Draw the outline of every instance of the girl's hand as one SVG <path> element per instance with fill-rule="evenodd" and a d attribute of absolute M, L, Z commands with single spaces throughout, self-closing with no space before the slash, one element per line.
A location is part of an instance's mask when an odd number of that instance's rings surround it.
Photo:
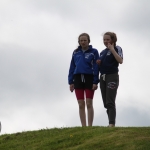
<path fill-rule="evenodd" d="M 74 90 L 74 84 L 71 84 L 70 87 L 70 91 L 73 92 Z"/>
<path fill-rule="evenodd" d="M 101 62 L 101 60 L 96 60 L 96 62 L 99 66 Z"/>
<path fill-rule="evenodd" d="M 114 49 L 114 43 L 110 44 L 112 43 L 108 43 L 107 46 L 107 48 L 111 51 L 115 50 Z"/>
<path fill-rule="evenodd" d="M 97 90 L 98 87 L 97 84 L 93 84 L 92 90 Z"/>

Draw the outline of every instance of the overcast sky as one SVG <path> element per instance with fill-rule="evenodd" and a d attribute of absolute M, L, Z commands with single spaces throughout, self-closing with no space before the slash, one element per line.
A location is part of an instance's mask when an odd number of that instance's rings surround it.
<path fill-rule="evenodd" d="M 116 100 L 117 110 L 116 126 L 121 126 L 125 127 L 132 126 L 150 126 L 150 93 L 149 82 L 150 73 L 149 69 L 150 59 L 150 52 L 149 48 L 150 38 L 150 0 L 127 0 L 125 1 L 119 0 L 49 0 L 1 0 L 0 3 L 0 88 L 0 120 L 2 124 L 2 130 L 1 134 L 43 129 L 43 128 L 68 127 L 81 126 L 78 111 L 78 106 L 75 95 L 69 91 L 68 80 L 68 73 L 72 52 L 78 45 L 78 35 L 84 32 L 89 34 L 91 38 L 91 44 L 100 52 L 105 48 L 103 44 L 102 37 L 103 33 L 107 31 L 111 31 L 116 33 L 118 38 L 117 45 L 122 46 L 124 57 L 124 62 L 119 67 L 120 83 Z M 108 126 L 108 121 L 101 97 L 100 88 L 95 92 L 94 103 L 95 116 L 93 126 Z"/>

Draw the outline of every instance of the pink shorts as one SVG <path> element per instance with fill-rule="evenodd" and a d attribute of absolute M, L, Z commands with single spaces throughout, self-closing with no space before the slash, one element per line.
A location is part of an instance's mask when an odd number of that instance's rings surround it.
<path fill-rule="evenodd" d="M 85 98 L 84 97 L 91 99 L 93 99 L 94 94 L 94 90 L 84 89 L 75 89 L 75 92 L 77 100 L 84 100 Z"/>

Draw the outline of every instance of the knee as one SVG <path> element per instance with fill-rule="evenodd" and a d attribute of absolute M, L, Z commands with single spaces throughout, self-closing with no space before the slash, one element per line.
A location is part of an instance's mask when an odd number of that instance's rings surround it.
<path fill-rule="evenodd" d="M 79 109 L 84 109 L 85 107 L 85 103 L 79 103 Z"/>
<path fill-rule="evenodd" d="M 106 106 L 107 109 L 114 108 L 115 108 L 115 104 L 111 103 L 108 103 Z"/>
<path fill-rule="evenodd" d="M 85 105 L 87 105 L 87 109 L 89 109 L 93 107 L 93 104 L 89 102 Z"/>

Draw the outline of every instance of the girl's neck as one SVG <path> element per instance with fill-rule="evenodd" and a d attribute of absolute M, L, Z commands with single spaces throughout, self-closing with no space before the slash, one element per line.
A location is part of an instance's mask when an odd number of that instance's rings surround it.
<path fill-rule="evenodd" d="M 82 51 L 83 50 L 85 51 L 89 49 L 89 47 L 82 47 Z"/>

